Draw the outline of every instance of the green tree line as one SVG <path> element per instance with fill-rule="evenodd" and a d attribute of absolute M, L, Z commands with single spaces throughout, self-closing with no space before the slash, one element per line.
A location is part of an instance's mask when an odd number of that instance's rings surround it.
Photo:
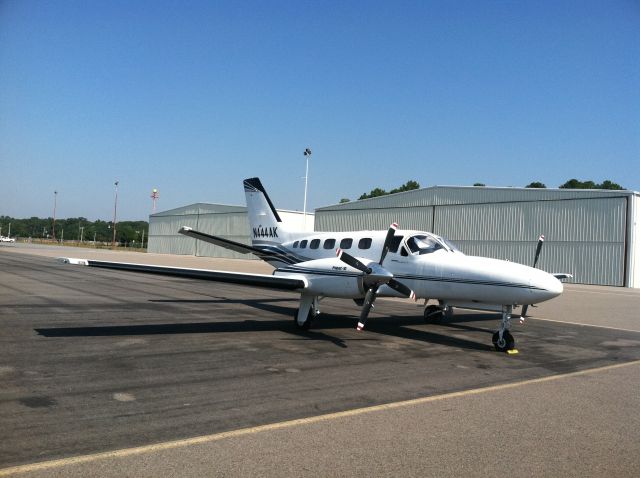
<path fill-rule="evenodd" d="M 90 221 L 83 217 L 76 218 L 56 219 L 55 224 L 55 239 L 59 239 L 88 242 L 93 241 L 111 243 L 113 236 L 112 222 L 99 220 Z M 9 234 L 9 224 L 11 237 L 39 239 L 53 239 L 53 218 L 41 218 L 33 217 L 26 219 L 19 219 L 6 216 L 0 216 L 0 226 L 2 230 L 1 234 L 5 236 Z M 116 242 L 123 244 L 140 243 L 144 230 L 145 244 L 148 234 L 148 221 L 123 221 L 116 224 Z"/>
<path fill-rule="evenodd" d="M 600 183 L 596 183 L 592 180 L 582 181 L 575 179 L 570 179 L 558 187 L 564 189 L 592 189 L 615 190 L 624 190 L 624 187 L 607 179 Z M 421 188 L 419 184 L 416 180 L 409 180 L 400 187 L 387 191 L 379 187 L 374 188 L 368 193 L 364 193 L 358 198 L 359 200 L 378 197 L 395 193 L 408 191 Z M 545 184 L 538 181 L 534 181 L 525 186 L 525 188 L 548 188 Z M 350 202 L 349 198 L 341 198 L 340 203 Z M 482 187 L 486 184 L 477 182 L 473 186 Z"/>

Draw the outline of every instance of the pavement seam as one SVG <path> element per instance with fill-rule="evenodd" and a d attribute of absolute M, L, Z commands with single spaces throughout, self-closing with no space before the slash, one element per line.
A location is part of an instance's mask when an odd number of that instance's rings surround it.
<path fill-rule="evenodd" d="M 531 384 L 543 383 L 568 378 L 606 371 L 640 364 L 640 360 L 627 362 L 562 374 L 543 377 L 516 382 L 460 391 L 366 407 L 304 418 L 291 420 L 196 437 L 170 441 L 155 444 L 116 450 L 17 466 L 0 469 L 0 477 L 8 476 L 86 463 L 113 458 L 119 458 L 144 454 L 219 441 L 225 439 L 253 435 L 264 432 L 278 430 L 370 413 L 401 408 L 449 399 L 510 389 Z"/>

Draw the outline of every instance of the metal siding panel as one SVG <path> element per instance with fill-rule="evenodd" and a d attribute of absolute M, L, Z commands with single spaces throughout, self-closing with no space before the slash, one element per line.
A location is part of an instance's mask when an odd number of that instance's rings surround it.
<path fill-rule="evenodd" d="M 201 214 L 198 219 L 197 230 L 209 234 L 218 236 L 235 235 L 243 235 L 248 237 L 249 226 L 246 212 L 244 213 L 229 213 L 223 214 L 219 213 L 211 214 L 213 213 Z"/>
<path fill-rule="evenodd" d="M 621 258 L 624 254 L 624 245 L 611 243 L 557 243 L 546 240 L 537 267 L 548 272 L 567 272 L 573 274 L 574 278 L 565 282 L 619 286 L 623 286 L 623 270 Z M 495 258 L 519 263 L 532 266 L 537 241 L 505 241 L 497 243 L 467 240 L 454 241 L 465 254 Z"/>
<path fill-rule="evenodd" d="M 148 252 L 166 254 L 191 255 L 195 255 L 195 241 L 191 238 L 180 235 L 171 235 L 157 236 L 149 235 Z"/>
<path fill-rule="evenodd" d="M 316 213 L 316 231 L 329 231 L 383 230 L 388 228 L 391 223 L 398 222 L 400 229 L 414 229 L 430 231 L 432 229 L 433 207 L 419 207 L 417 208 L 395 208 L 376 210 L 363 210 L 331 211 Z"/>
<path fill-rule="evenodd" d="M 149 231 L 150 237 L 152 236 L 177 235 L 179 229 L 183 226 L 193 227 L 193 228 L 197 227 L 197 215 L 180 215 L 174 216 L 151 217 L 150 221 Z"/>
<path fill-rule="evenodd" d="M 474 205 L 442 206 L 436 208 L 435 232 L 453 240 L 516 241 L 536 240 L 541 233 L 553 241 L 580 242 L 602 242 L 623 243 L 625 234 L 625 199 L 594 199 L 570 201 L 553 201 L 534 203 L 517 203 Z"/>

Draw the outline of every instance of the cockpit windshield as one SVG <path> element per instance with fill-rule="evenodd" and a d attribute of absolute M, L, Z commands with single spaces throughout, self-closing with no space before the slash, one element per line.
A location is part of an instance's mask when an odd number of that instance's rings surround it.
<path fill-rule="evenodd" d="M 416 235 L 409 238 L 406 243 L 411 253 L 417 253 L 421 255 L 431 253 L 444 248 L 435 238 L 429 236 L 423 235 Z"/>
<path fill-rule="evenodd" d="M 456 252 L 461 253 L 460 249 L 454 243 L 448 239 L 443 237 L 439 238 L 453 251 Z"/>

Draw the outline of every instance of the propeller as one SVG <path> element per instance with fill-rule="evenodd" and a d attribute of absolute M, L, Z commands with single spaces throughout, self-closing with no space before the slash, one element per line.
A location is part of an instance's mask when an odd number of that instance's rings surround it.
<path fill-rule="evenodd" d="M 534 269 L 536 267 L 540 254 L 544 241 L 544 235 L 540 235 L 537 243 L 535 255 L 533 265 Z M 526 304 L 522 306 L 521 317 L 523 320 L 526 316 L 529 304 Z"/>
<path fill-rule="evenodd" d="M 367 266 L 358 259 L 341 249 L 336 249 L 336 254 L 339 259 L 348 265 L 364 273 L 363 283 L 367 288 L 363 305 L 357 327 L 358 332 L 363 329 L 370 311 L 373 307 L 379 287 L 385 284 L 405 296 L 415 300 L 415 294 L 409 287 L 394 279 L 392 274 L 381 266 L 390 248 L 396 230 L 398 226 L 395 222 L 390 227 L 385 238 L 380 259 L 378 263 L 371 263 Z"/>

